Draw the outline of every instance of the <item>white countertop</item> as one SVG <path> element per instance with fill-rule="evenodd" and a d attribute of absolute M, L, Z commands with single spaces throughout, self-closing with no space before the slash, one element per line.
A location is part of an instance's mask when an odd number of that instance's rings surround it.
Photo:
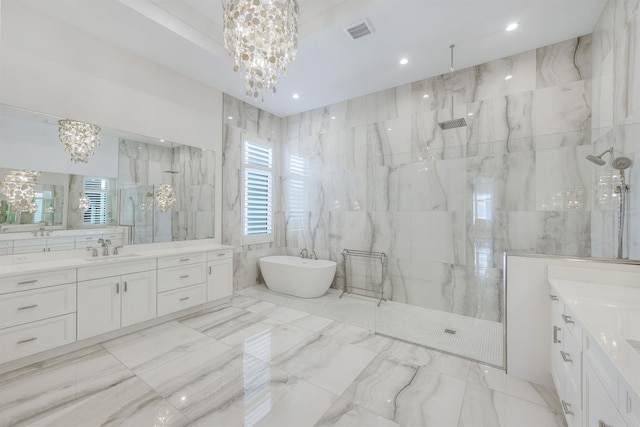
<path fill-rule="evenodd" d="M 107 263 L 116 263 L 133 262 L 150 258 L 210 251 L 233 249 L 233 247 L 219 244 L 210 239 L 199 240 L 123 246 L 119 255 L 113 255 L 93 257 L 85 250 L 66 251 L 62 252 L 13 255 L 0 256 L 0 277 L 21 274 L 26 274 L 43 271 L 95 266 Z M 98 253 L 101 253 L 101 248 L 98 248 Z"/>
<path fill-rule="evenodd" d="M 597 343 L 622 378 L 635 393 L 637 398 L 640 398 L 640 351 L 634 348 L 627 340 L 640 341 L 640 286 L 619 286 L 608 284 L 599 284 L 576 281 L 548 278 L 551 285 L 572 309 L 580 322 L 593 341 Z"/>

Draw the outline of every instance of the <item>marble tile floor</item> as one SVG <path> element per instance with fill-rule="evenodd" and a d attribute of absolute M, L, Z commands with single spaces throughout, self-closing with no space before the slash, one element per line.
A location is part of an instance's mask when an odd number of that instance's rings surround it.
<path fill-rule="evenodd" d="M 380 334 L 414 343 L 481 362 L 496 367 L 503 367 L 504 353 L 504 327 L 502 323 L 419 307 L 385 300 L 378 308 L 377 300 L 353 295 L 346 295 L 340 299 L 341 291 L 331 289 L 323 297 L 311 299 L 298 298 L 270 291 L 265 285 L 257 285 L 240 291 L 239 294 L 304 311 L 349 324 L 372 330 Z M 446 329 L 454 330 L 456 334 L 445 333 Z"/>
<path fill-rule="evenodd" d="M 250 426 L 459 426 L 564 426 L 564 419 L 554 390 L 506 376 L 503 371 L 419 346 L 375 334 L 367 329 L 246 296 L 234 296 L 230 302 L 109 341 L 0 375 L 0 425 L 57 426 Z"/>

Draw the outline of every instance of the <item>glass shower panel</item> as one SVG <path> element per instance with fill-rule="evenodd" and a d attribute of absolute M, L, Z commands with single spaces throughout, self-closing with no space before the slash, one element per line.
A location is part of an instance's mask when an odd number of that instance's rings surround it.
<path fill-rule="evenodd" d="M 133 244 L 152 243 L 157 241 L 155 230 L 156 217 L 155 219 L 154 186 L 140 186 L 120 190 L 120 213 L 119 224 L 131 227 L 131 240 Z"/>

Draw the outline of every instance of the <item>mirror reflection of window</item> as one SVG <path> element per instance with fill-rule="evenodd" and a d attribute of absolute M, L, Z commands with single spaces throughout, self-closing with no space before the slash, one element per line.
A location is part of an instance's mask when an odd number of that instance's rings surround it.
<path fill-rule="evenodd" d="M 83 214 L 83 224 L 88 225 L 103 225 L 108 223 L 109 219 L 109 196 L 110 184 L 108 179 L 91 177 L 84 177 L 84 193 L 90 202 L 90 206 Z"/>
<path fill-rule="evenodd" d="M 494 267 L 493 251 L 494 241 L 493 223 L 495 206 L 494 197 L 496 193 L 496 187 L 494 178 L 488 177 L 474 178 L 473 185 L 472 205 L 473 211 L 473 227 L 471 231 L 473 250 L 475 275 L 478 277 L 485 277 L 489 274 L 489 269 Z"/>

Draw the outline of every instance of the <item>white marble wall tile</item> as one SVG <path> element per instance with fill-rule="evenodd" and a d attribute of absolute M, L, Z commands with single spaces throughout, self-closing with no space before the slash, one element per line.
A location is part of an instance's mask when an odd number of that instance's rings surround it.
<path fill-rule="evenodd" d="M 410 116 L 408 115 L 399 118 L 370 124 L 367 127 L 367 166 L 370 167 L 386 165 L 396 165 L 409 163 L 411 159 L 411 123 Z"/>
<path fill-rule="evenodd" d="M 597 134 L 598 130 L 583 129 L 579 130 L 554 134 L 536 136 L 533 138 L 535 149 L 539 151 L 553 149 L 583 145 L 590 145 L 592 140 L 592 136 Z"/>
<path fill-rule="evenodd" d="M 497 196 L 501 199 L 497 205 L 501 210 L 514 211 L 528 211 L 535 210 L 536 200 L 536 194 L 535 190 L 536 182 L 536 154 L 533 152 L 519 152 L 501 156 L 503 170 L 501 176 L 502 180 L 502 184 L 499 188 Z"/>
<path fill-rule="evenodd" d="M 411 258 L 411 242 L 414 237 L 414 232 L 411 223 L 412 214 L 409 212 L 374 212 L 370 214 L 372 225 L 372 245 L 371 250 L 378 252 L 383 252 L 390 256 L 401 258 Z"/>
<path fill-rule="evenodd" d="M 571 39 L 558 43 L 540 48 L 536 49 L 537 83 L 537 89 L 560 85 L 569 82 L 592 78 L 591 41 L 591 35 L 587 35 L 580 37 Z"/>
<path fill-rule="evenodd" d="M 491 98 L 534 90 L 536 87 L 536 51 L 532 50 L 526 52 L 501 59 L 485 63 L 477 66 L 477 87 L 471 99 L 467 99 L 467 101 L 477 101 Z M 506 75 L 512 75 L 511 79 L 505 80 Z"/>
<path fill-rule="evenodd" d="M 409 177 L 411 181 L 411 187 L 407 188 L 403 186 L 398 191 L 406 191 L 411 190 L 411 196 L 412 204 L 411 209 L 413 212 L 432 211 L 448 211 L 447 196 L 436 167 L 436 162 L 428 161 L 429 162 L 414 163 L 406 167 L 409 171 Z"/>
<path fill-rule="evenodd" d="M 590 179 L 594 166 L 584 158 L 591 152 L 591 146 L 580 146 L 546 150 L 537 150 L 536 155 L 536 210 L 543 211 L 586 210 L 590 208 L 592 182 Z"/>
<path fill-rule="evenodd" d="M 540 253 L 555 255 L 590 256 L 591 252 L 590 244 L 591 222 L 591 211 L 570 211 L 566 212 L 537 212 L 536 226 L 538 237 L 538 241 L 536 247 L 536 251 Z"/>
<path fill-rule="evenodd" d="M 290 138 L 305 136 L 321 133 L 325 133 L 331 130 L 331 118 L 332 116 L 330 107 L 328 106 L 289 116 L 285 119 L 287 123 L 287 137 Z"/>
<path fill-rule="evenodd" d="M 285 131 L 284 126 L 283 119 L 233 97 L 229 95 L 225 94 L 223 108 L 226 123 L 241 129 L 245 132 L 259 137 L 276 141 L 281 140 Z"/>
<path fill-rule="evenodd" d="M 613 33 L 615 9 L 616 1 L 608 1 L 593 31 L 592 36 L 593 90 L 592 88 L 593 110 L 592 125 L 593 129 L 599 129 L 608 127 L 613 124 L 613 46 L 614 40 Z"/>
<path fill-rule="evenodd" d="M 455 258 L 456 250 L 454 246 L 454 242 L 464 241 L 464 239 L 454 235 L 460 232 L 456 227 L 455 216 L 453 212 L 435 212 L 412 212 L 412 222 L 413 236 L 411 250 L 413 259 L 425 260 L 452 264 L 456 262 Z"/>
<path fill-rule="evenodd" d="M 411 84 L 407 84 L 393 88 L 380 91 L 366 96 L 366 123 L 372 123 L 391 120 L 401 117 L 405 117 L 410 114 L 411 94 Z"/>
<path fill-rule="evenodd" d="M 345 128 L 365 125 L 367 122 L 366 96 L 363 96 L 346 101 L 346 105 L 341 105 L 341 110 L 344 108 L 344 126 Z M 332 116 L 334 115 L 332 111 Z"/>
<path fill-rule="evenodd" d="M 456 285 L 453 265 L 444 263 L 416 260 L 412 260 L 410 265 L 411 269 L 409 274 L 406 278 L 407 282 L 406 289 L 406 295 L 403 301 L 394 299 L 394 301 L 404 302 L 413 305 L 432 309 L 451 312 L 454 306 L 453 301 L 454 298 L 453 291 Z"/>
<path fill-rule="evenodd" d="M 467 152 L 467 156 L 475 156 L 484 154 L 477 145 L 484 143 L 491 143 L 491 154 L 511 153 L 516 151 L 533 150 L 531 139 L 533 135 L 532 124 L 532 111 L 534 92 L 529 91 L 503 97 L 488 99 L 480 102 L 478 111 L 467 120 L 470 126 Z"/>
<path fill-rule="evenodd" d="M 591 128 L 591 101 L 590 97 L 591 85 L 591 80 L 582 80 L 566 84 L 537 90 L 534 95 L 533 114 L 533 130 L 535 135 L 541 135 L 568 132 Z"/>

